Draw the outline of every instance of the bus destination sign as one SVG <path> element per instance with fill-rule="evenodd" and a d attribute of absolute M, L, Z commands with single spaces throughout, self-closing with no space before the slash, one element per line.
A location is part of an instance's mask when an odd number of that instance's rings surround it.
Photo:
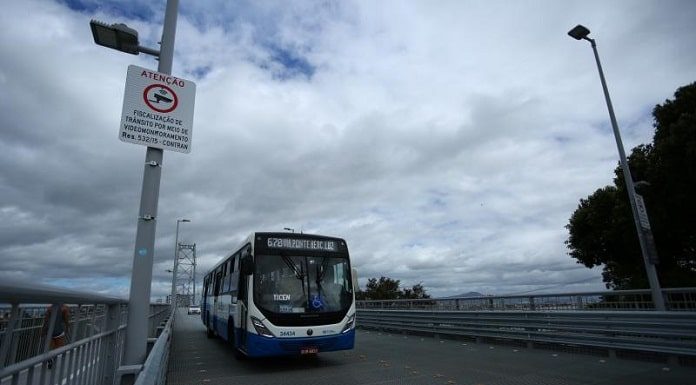
<path fill-rule="evenodd" d="M 326 251 L 330 251 L 334 252 L 338 251 L 338 246 L 336 241 L 323 239 L 305 239 L 289 238 L 269 237 L 267 240 L 267 247 L 271 248 L 282 249 L 305 250 Z"/>

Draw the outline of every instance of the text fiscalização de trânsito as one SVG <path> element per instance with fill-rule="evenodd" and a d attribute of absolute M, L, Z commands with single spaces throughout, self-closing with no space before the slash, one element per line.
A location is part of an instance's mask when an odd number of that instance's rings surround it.
<path fill-rule="evenodd" d="M 148 119 L 157 122 L 161 122 L 165 123 L 178 125 L 182 125 L 182 120 L 173 118 L 169 116 L 157 114 L 145 111 L 137 110 L 133 110 L 133 116 L 126 116 L 126 119 L 130 122 L 138 124 L 144 124 L 145 120 L 143 119 Z M 144 118 L 142 119 L 136 119 L 138 118 Z"/>
<path fill-rule="evenodd" d="M 178 141 L 176 142 L 162 143 L 168 146 L 173 146 L 179 148 L 188 148 L 185 143 L 189 142 L 189 129 L 180 127 L 183 121 L 167 116 L 139 110 L 133 110 L 133 116 L 125 116 L 123 129 L 130 132 L 144 134 L 149 136 L 136 135 L 123 132 L 122 136 L 128 139 L 139 140 L 155 144 L 161 143 L 156 137 Z"/>

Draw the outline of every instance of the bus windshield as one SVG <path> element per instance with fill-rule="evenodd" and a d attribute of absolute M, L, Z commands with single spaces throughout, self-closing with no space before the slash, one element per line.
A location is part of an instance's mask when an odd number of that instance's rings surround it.
<path fill-rule="evenodd" d="M 254 302 L 261 310 L 278 314 L 283 313 L 318 313 L 337 312 L 347 309 L 351 304 L 352 298 L 352 288 L 348 258 L 286 255 L 256 255 L 255 260 L 254 285 Z"/>

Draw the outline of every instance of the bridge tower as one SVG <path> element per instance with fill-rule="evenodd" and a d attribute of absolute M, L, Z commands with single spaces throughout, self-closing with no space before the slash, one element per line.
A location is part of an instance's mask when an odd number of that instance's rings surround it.
<path fill-rule="evenodd" d="M 175 280 L 176 284 L 176 289 L 177 307 L 184 306 L 188 306 L 196 303 L 196 267 L 197 263 L 196 258 L 196 243 L 191 244 L 177 243 L 177 254 L 178 263 L 177 276 Z"/>

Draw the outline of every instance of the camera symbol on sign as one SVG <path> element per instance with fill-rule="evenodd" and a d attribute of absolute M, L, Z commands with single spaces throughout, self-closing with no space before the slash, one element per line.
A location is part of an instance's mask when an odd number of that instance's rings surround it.
<path fill-rule="evenodd" d="M 160 90 L 153 94 L 154 98 L 154 100 L 152 99 L 148 99 L 148 100 L 157 104 L 161 102 L 167 103 L 171 103 L 174 99 L 167 97 L 168 93 L 165 89 L 160 89 Z"/>
<path fill-rule="evenodd" d="M 153 84 L 147 87 L 146 87 L 143 93 L 143 98 L 147 106 L 156 112 L 167 113 L 174 111 L 178 104 L 178 98 L 175 92 L 167 86 L 162 84 Z"/>

